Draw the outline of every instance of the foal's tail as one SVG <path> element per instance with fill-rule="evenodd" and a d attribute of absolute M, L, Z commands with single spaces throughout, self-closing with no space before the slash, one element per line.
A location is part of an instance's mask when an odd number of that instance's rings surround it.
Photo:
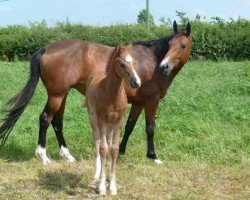
<path fill-rule="evenodd" d="M 0 120 L 4 123 L 0 126 L 0 148 L 4 145 L 11 131 L 19 118 L 25 109 L 31 99 L 32 95 L 33 95 L 40 76 L 40 60 L 46 49 L 45 50 L 45 47 L 40 49 L 35 53 L 33 54 L 30 60 L 30 77 L 25 87 L 15 96 L 8 101 L 5 105 L 1 112 L 4 112 L 5 114 L 4 118 Z"/>

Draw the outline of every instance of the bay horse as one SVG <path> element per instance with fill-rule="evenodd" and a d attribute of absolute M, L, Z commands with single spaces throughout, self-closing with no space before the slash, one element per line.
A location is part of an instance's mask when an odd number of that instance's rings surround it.
<path fill-rule="evenodd" d="M 1 142 L 0 146 L 3 146 L 15 124 L 28 104 L 34 92 L 40 76 L 43 83 L 47 91 L 48 99 L 44 109 L 40 116 L 40 121 L 38 145 L 36 152 L 36 156 L 42 159 L 43 164 L 48 165 L 50 161 L 46 153 L 46 135 L 49 125 L 52 124 L 56 134 L 60 149 L 60 155 L 71 162 L 75 162 L 75 158 L 69 153 L 63 134 L 63 117 L 67 95 L 71 88 L 76 88 L 81 94 L 86 95 L 86 83 L 89 75 L 96 67 L 104 70 L 114 49 L 115 48 L 80 40 L 67 40 L 46 46 L 40 49 L 31 57 L 30 64 L 30 77 L 26 85 L 21 92 L 11 99 L 3 109 L 6 113 L 4 121 L 0 128 L 0 138 Z M 125 90 L 128 98 L 128 102 L 132 104 L 130 112 L 125 128 L 125 132 L 120 147 L 120 153 L 125 153 L 126 145 L 129 137 L 143 109 L 145 110 L 145 114 L 147 141 L 147 157 L 154 160 L 157 164 L 162 162 L 157 158 L 154 147 L 154 140 L 155 116 L 160 99 L 164 97 L 174 78 L 188 60 L 190 55 L 192 41 L 190 24 L 188 23 L 186 27 L 180 30 L 175 20 L 173 26 L 174 33 L 170 35 L 157 40 L 132 42 L 132 55 L 134 59 L 134 67 L 141 80 L 142 84 L 140 88 L 136 89 L 132 89 L 125 84 Z"/>
<path fill-rule="evenodd" d="M 95 180 L 99 180 L 100 175 L 99 194 L 102 195 L 106 195 L 106 181 L 105 166 L 106 158 L 109 153 L 111 161 L 110 166 L 110 195 L 117 195 L 116 177 L 115 172 L 117 158 L 119 150 L 119 138 L 126 112 L 127 104 L 128 104 L 124 86 L 124 81 L 132 88 L 137 88 L 141 85 L 141 81 L 133 67 L 133 59 L 130 53 L 131 49 L 130 45 L 125 47 L 118 45 L 115 49 L 108 65 L 108 69 L 106 71 L 97 69 L 90 74 L 87 80 L 86 101 L 90 122 L 93 132 L 93 137 L 95 141 L 96 149 L 96 167 Z"/>

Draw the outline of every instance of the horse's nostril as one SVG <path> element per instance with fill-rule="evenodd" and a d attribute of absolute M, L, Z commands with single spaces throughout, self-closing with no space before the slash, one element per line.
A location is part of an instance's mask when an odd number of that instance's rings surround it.
<path fill-rule="evenodd" d="M 166 65 L 165 68 L 168 69 L 169 67 L 169 65 Z"/>
<path fill-rule="evenodd" d="M 131 80 L 131 86 L 134 88 L 138 88 L 140 86 L 136 79 L 132 79 L 134 80 Z"/>

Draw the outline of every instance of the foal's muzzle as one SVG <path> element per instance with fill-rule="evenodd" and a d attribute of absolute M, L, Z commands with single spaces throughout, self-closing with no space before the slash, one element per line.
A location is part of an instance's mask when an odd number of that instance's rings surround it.
<path fill-rule="evenodd" d="M 136 88 L 140 87 L 141 83 L 137 78 L 131 78 L 130 83 L 130 84 L 132 88 Z"/>

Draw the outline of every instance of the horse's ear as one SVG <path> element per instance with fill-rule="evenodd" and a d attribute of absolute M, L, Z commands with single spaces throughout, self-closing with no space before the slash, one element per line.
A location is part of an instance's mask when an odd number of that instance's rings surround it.
<path fill-rule="evenodd" d="M 115 54 L 118 54 L 119 53 L 121 48 L 123 47 L 119 44 L 119 46 L 118 44 L 115 48 L 115 52 L 114 50 Z"/>
<path fill-rule="evenodd" d="M 191 32 L 191 26 L 189 22 L 188 23 L 186 27 L 187 36 L 189 36 Z"/>
<path fill-rule="evenodd" d="M 174 20 L 173 24 L 173 28 L 176 35 L 178 32 L 178 26 L 175 20 Z"/>

